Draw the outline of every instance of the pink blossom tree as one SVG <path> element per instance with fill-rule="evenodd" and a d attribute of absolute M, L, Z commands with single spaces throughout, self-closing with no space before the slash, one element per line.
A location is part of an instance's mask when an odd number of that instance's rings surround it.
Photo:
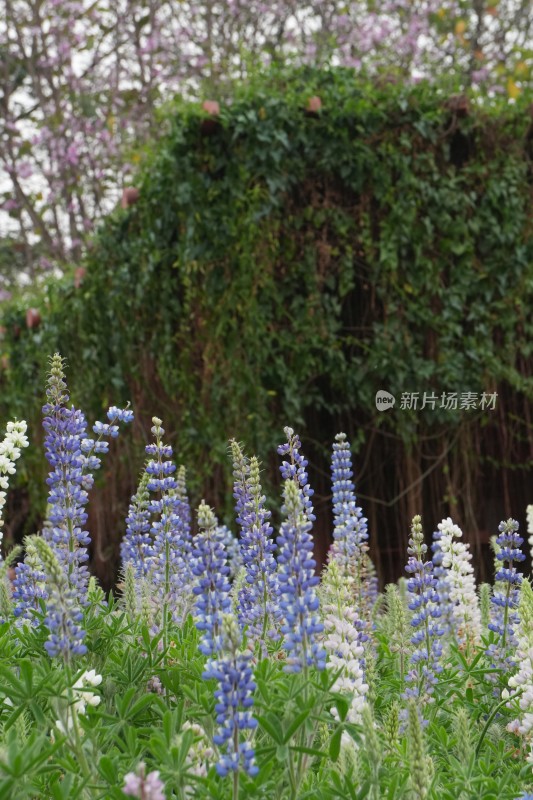
<path fill-rule="evenodd" d="M 28 274 L 77 260 L 95 224 L 116 202 L 128 178 L 138 145 L 157 132 L 157 105 L 176 92 L 190 97 L 227 94 L 234 79 L 241 79 L 258 66 L 272 61 L 348 65 L 373 73 L 384 72 L 408 81 L 448 73 L 461 85 L 503 91 L 514 99 L 531 79 L 533 17 L 529 0 L 206 0 L 177 2 L 146 0 L 3 0 L 5 15 L 0 25 L 0 236 L 13 242 Z"/>

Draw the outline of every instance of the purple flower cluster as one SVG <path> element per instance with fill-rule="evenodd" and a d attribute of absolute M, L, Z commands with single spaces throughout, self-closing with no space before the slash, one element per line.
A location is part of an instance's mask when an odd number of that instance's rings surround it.
<path fill-rule="evenodd" d="M 284 669 L 289 672 L 298 672 L 313 664 L 319 669 L 325 668 L 326 652 L 316 639 L 317 635 L 323 632 L 323 626 L 318 617 L 319 602 L 315 589 L 320 579 L 315 574 L 316 563 L 313 557 L 313 540 L 310 532 L 315 518 L 310 498 L 312 494 L 305 469 L 307 462 L 299 452 L 300 440 L 289 427 L 284 429 L 289 441 L 278 449 L 279 454 L 290 454 L 291 461 L 282 463 L 281 472 L 285 480 L 283 513 L 286 517 L 277 540 L 278 550 L 278 594 L 283 624 L 280 631 L 284 634 L 284 645 L 288 653 L 287 664 Z"/>
<path fill-rule="evenodd" d="M 406 677 L 406 681 L 412 685 L 405 692 L 405 697 L 419 697 L 427 702 L 431 701 L 437 674 L 443 670 L 439 662 L 442 652 L 442 646 L 438 638 L 445 632 L 437 621 L 441 615 L 440 599 L 436 590 L 437 580 L 433 572 L 433 562 L 424 560 L 427 550 L 424 540 L 420 516 L 414 516 L 408 548 L 409 559 L 405 570 L 411 576 L 406 583 L 412 598 L 408 608 L 414 612 L 410 625 L 417 629 L 410 641 L 416 648 L 411 658 L 413 668 Z"/>
<path fill-rule="evenodd" d="M 225 615 L 222 621 L 222 631 L 219 657 L 208 662 L 203 677 L 207 679 L 217 679 L 219 688 L 215 690 L 216 706 L 216 720 L 219 726 L 218 731 L 213 737 L 214 744 L 224 749 L 216 768 L 219 775 L 225 776 L 231 771 L 237 771 L 241 765 L 247 773 L 253 776 L 259 771 L 254 761 L 254 751 L 248 741 L 240 741 L 241 731 L 252 730 L 257 727 L 257 722 L 252 715 L 253 695 L 256 686 L 253 680 L 253 673 L 251 665 L 251 653 L 240 652 L 241 636 L 237 623 L 230 615 Z"/>
<path fill-rule="evenodd" d="M 207 657 L 219 652 L 222 620 L 223 615 L 231 610 L 229 574 L 225 550 L 216 518 L 212 510 L 202 501 L 198 510 L 198 521 L 199 531 L 194 538 L 193 545 L 192 573 L 197 579 L 192 590 L 197 599 L 195 606 L 195 625 L 203 634 L 199 649 Z"/>
<path fill-rule="evenodd" d="M 244 584 L 238 594 L 238 615 L 240 624 L 247 627 L 248 634 L 253 637 L 265 637 L 269 621 L 274 619 L 280 614 L 276 599 L 277 583 L 276 571 L 277 565 L 274 557 L 275 545 L 272 539 L 272 527 L 269 522 L 271 514 L 265 507 L 265 498 L 262 493 L 259 477 L 259 462 L 254 456 L 249 461 L 244 455 L 239 444 L 232 439 L 231 446 L 233 459 L 234 493 L 236 504 L 237 521 L 241 528 L 241 553 L 245 573 Z M 274 632 L 270 631 L 271 638 Z"/>

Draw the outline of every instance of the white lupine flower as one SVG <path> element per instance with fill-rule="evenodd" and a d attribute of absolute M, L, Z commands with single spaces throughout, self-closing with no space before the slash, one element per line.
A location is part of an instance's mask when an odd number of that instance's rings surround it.
<path fill-rule="evenodd" d="M 21 448 L 26 447 L 29 443 L 25 433 L 27 429 L 27 425 L 25 421 L 11 421 L 7 423 L 7 430 L 5 438 L 0 444 L 0 490 L 0 529 L 3 525 L 3 521 L 1 517 L 1 511 L 5 503 L 6 496 L 5 491 L 8 489 L 9 483 L 8 475 L 12 475 L 16 472 L 14 462 L 21 456 Z M 2 534 L 0 530 L 0 545 L 2 541 Z"/>
<path fill-rule="evenodd" d="M 519 616 L 519 622 L 515 632 L 518 640 L 515 659 L 519 666 L 518 671 L 508 679 L 508 686 L 513 690 L 522 690 L 516 700 L 510 702 L 509 706 L 521 712 L 507 727 L 512 731 L 525 737 L 530 741 L 531 752 L 527 760 L 533 763 L 533 590 L 529 581 L 525 578 L 520 587 Z"/>
<path fill-rule="evenodd" d="M 456 540 L 462 536 L 462 530 L 448 517 L 437 526 L 441 533 L 440 546 L 443 555 L 442 566 L 449 571 L 446 579 L 449 589 L 449 598 L 453 605 L 452 610 L 452 617 L 459 642 L 470 644 L 475 644 L 479 642 L 481 634 L 481 617 L 473 570 L 471 563 L 472 556 L 467 545 Z"/>
<path fill-rule="evenodd" d="M 366 701 L 366 696 L 369 686 L 365 683 L 361 660 L 364 654 L 360 633 L 361 622 L 355 610 L 350 607 L 349 591 L 343 581 L 337 564 L 333 559 L 328 565 L 322 584 L 323 595 L 322 604 L 324 631 L 322 643 L 328 654 L 327 667 L 335 671 L 343 670 L 332 687 L 333 692 L 347 695 L 350 701 L 346 719 L 350 722 L 358 724 L 361 720 L 361 713 Z M 338 712 L 334 707 L 331 712 L 338 720 Z"/>
<path fill-rule="evenodd" d="M 75 702 L 70 705 L 76 714 L 82 714 L 86 713 L 87 705 L 94 707 L 98 706 L 101 701 L 100 696 L 92 692 L 84 690 L 86 686 L 96 687 L 102 683 L 102 676 L 97 674 L 94 669 L 85 672 L 77 679 L 73 685 L 72 690 Z M 66 716 L 66 726 L 64 720 L 56 720 L 56 727 L 66 736 L 73 726 L 73 713 L 68 709 Z"/>
<path fill-rule="evenodd" d="M 186 720 L 182 726 L 182 731 L 191 730 L 195 737 L 186 757 L 186 765 L 188 773 L 202 778 L 207 777 L 210 765 L 215 761 L 216 757 L 215 751 L 209 742 L 205 731 L 199 724 Z M 185 787 L 184 791 L 187 798 L 193 798 L 196 794 L 196 790 L 194 786 L 192 787 Z"/>
<path fill-rule="evenodd" d="M 528 540 L 532 557 L 533 559 L 533 505 L 528 505 L 526 509 L 527 523 L 527 531 L 529 535 Z"/>

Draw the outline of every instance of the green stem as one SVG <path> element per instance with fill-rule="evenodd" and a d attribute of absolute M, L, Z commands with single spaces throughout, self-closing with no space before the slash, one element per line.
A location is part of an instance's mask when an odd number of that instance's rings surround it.
<path fill-rule="evenodd" d="M 475 758 L 477 759 L 480 749 L 486 734 L 495 716 L 499 710 L 501 708 L 509 702 L 509 700 L 515 699 L 517 696 L 523 692 L 523 688 L 518 691 L 512 697 L 502 700 L 493 710 L 489 716 L 482 732 L 475 751 Z"/>

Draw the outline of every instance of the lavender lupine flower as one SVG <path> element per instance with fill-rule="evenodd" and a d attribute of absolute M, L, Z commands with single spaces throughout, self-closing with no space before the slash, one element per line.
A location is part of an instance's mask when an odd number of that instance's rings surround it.
<path fill-rule="evenodd" d="M 214 512 L 202 501 L 198 509 L 198 522 L 199 530 L 194 539 L 192 571 L 197 580 L 192 591 L 197 598 L 195 606 L 195 625 L 203 634 L 199 649 L 207 657 L 219 652 L 222 619 L 223 615 L 229 611 L 231 607 L 229 572 L 224 546 L 220 536 L 220 531 Z"/>
<path fill-rule="evenodd" d="M 54 657 L 62 657 L 66 663 L 70 662 L 72 656 L 85 654 L 87 649 L 83 641 L 85 637 L 85 632 L 80 626 L 83 616 L 78 604 L 78 597 L 75 589 L 69 584 L 68 579 L 52 547 L 41 536 L 26 537 L 25 543 L 27 551 L 31 553 L 33 547 L 40 560 L 47 577 L 48 589 L 45 624 L 49 631 L 49 636 L 44 646 L 49 656 Z"/>
<path fill-rule="evenodd" d="M 408 608 L 415 612 L 410 624 L 417 629 L 411 640 L 416 649 L 411 658 L 413 669 L 406 675 L 406 681 L 412 685 L 405 690 L 405 697 L 417 697 L 431 703 L 437 674 L 443 671 L 439 661 L 442 654 L 442 646 L 438 638 L 444 633 L 437 621 L 441 614 L 438 595 L 436 589 L 437 581 L 433 573 L 433 562 L 424 560 L 427 552 L 421 522 L 421 517 L 417 515 L 413 519 L 408 549 L 409 559 L 405 569 L 411 577 L 407 580 L 407 586 L 412 598 Z"/>
<path fill-rule="evenodd" d="M 276 563 L 274 556 L 276 546 L 271 537 L 273 529 L 269 522 L 271 514 L 265 507 L 265 498 L 262 493 L 259 475 L 259 462 L 255 456 L 248 461 L 237 442 L 233 439 L 230 444 L 233 459 L 234 495 L 236 502 L 237 521 L 241 528 L 241 550 L 244 569 L 243 585 L 238 594 L 238 617 L 241 625 L 246 625 L 248 633 L 251 637 L 265 637 L 270 621 L 279 617 L 279 609 L 276 599 L 277 588 Z M 275 635 L 275 631 L 270 631 L 270 637 Z"/>
<path fill-rule="evenodd" d="M 479 643 L 481 635 L 481 617 L 473 570 L 471 563 L 472 556 L 467 545 L 457 541 L 457 538 L 462 537 L 462 530 L 448 517 L 437 526 L 441 534 L 440 543 L 440 548 L 443 555 L 442 562 L 442 567 L 448 571 L 447 582 L 449 589 L 449 597 L 452 607 L 453 632 L 457 639 L 458 643 L 466 645 L 467 651 Z"/>
<path fill-rule="evenodd" d="M 504 522 L 502 521 L 498 527 L 499 535 L 496 539 L 496 544 L 499 548 L 496 557 L 500 567 L 495 576 L 495 581 L 498 585 L 494 590 L 491 600 L 495 612 L 493 618 L 488 627 L 500 636 L 498 642 L 490 644 L 486 653 L 491 657 L 493 664 L 503 671 L 507 671 L 514 666 L 515 662 L 511 654 L 517 644 L 514 628 L 519 622 L 519 617 L 517 611 L 519 599 L 519 588 L 522 581 L 522 575 L 518 573 L 514 564 L 523 561 L 525 557 L 520 548 L 524 539 L 518 535 L 519 523 L 511 518 Z"/>
<path fill-rule="evenodd" d="M 299 453 L 300 441 L 290 428 L 284 428 L 289 440 L 287 444 L 277 450 L 282 454 L 290 453 L 291 463 L 283 462 L 281 472 L 285 480 L 283 513 L 286 517 L 277 540 L 279 550 L 278 561 L 278 593 L 283 622 L 281 630 L 285 637 L 284 647 L 288 652 L 287 664 L 283 670 L 296 673 L 314 663 L 319 670 L 325 668 L 326 653 L 316 636 L 324 630 L 318 618 L 319 601 L 315 589 L 320 580 L 315 574 L 316 563 L 312 556 L 313 542 L 310 532 L 314 518 L 310 497 L 312 492 L 307 482 L 306 461 Z"/>
<path fill-rule="evenodd" d="M 152 538 L 150 534 L 151 524 L 149 505 L 150 496 L 148 491 L 149 473 L 143 472 L 136 494 L 132 496 L 126 520 L 126 534 L 121 543 L 121 560 L 124 568 L 130 563 L 137 578 L 146 577 L 149 571 L 153 554 Z"/>
<path fill-rule="evenodd" d="M 241 741 L 241 731 L 254 730 L 257 726 L 257 722 L 252 715 L 253 693 L 256 687 L 253 678 L 251 663 L 252 654 L 241 652 L 242 636 L 236 621 L 231 615 L 225 614 L 222 619 L 220 643 L 218 658 L 209 661 L 203 675 L 205 679 L 216 679 L 219 685 L 215 693 L 217 703 L 215 707 L 218 730 L 213 737 L 213 743 L 224 750 L 216 767 L 218 775 L 225 776 L 232 771 L 236 772 L 241 766 L 250 775 L 256 775 L 259 771 L 254 761 L 254 750 L 248 741 Z"/>
<path fill-rule="evenodd" d="M 136 772 L 131 772 L 125 775 L 122 790 L 124 794 L 131 796 L 140 800 L 165 800 L 164 785 L 159 776 L 159 771 L 152 771 L 146 775 L 146 770 L 145 765 L 142 761 L 138 766 Z"/>
<path fill-rule="evenodd" d="M 178 493 L 179 485 L 173 474 L 176 468 L 172 460 L 172 447 L 163 443 L 164 430 L 160 419 L 154 417 L 151 431 L 155 438 L 155 443 L 146 447 L 146 453 L 151 457 L 146 466 L 146 472 L 149 477 L 145 487 L 150 491 L 159 493 L 159 498 L 150 500 L 148 508 L 150 513 L 159 515 L 159 519 L 152 521 L 151 532 L 153 544 L 150 556 L 150 567 L 149 580 L 153 589 L 160 594 L 163 604 L 163 620 L 165 624 L 168 609 L 172 609 L 175 621 L 181 620 L 185 613 L 191 596 L 190 547 L 188 521 L 181 516 L 183 502 Z"/>

